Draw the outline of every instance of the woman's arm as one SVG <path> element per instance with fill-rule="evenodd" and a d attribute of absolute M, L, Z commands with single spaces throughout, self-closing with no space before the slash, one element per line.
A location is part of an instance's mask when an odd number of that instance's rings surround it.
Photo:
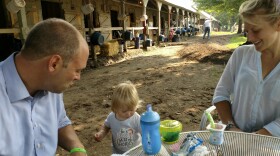
<path fill-rule="evenodd" d="M 223 123 L 227 123 L 229 121 L 234 121 L 231 110 L 230 103 L 227 101 L 221 101 L 219 102 L 214 104 L 216 107 L 216 109 L 220 118 L 220 119 Z"/>
<path fill-rule="evenodd" d="M 265 135 L 272 136 L 272 134 L 264 128 L 261 129 L 255 132 L 256 134 L 260 134 Z"/>
<path fill-rule="evenodd" d="M 218 113 L 219 117 L 223 124 L 227 124 L 226 125 L 230 123 L 231 122 L 235 125 L 229 129 L 226 130 L 233 131 L 241 131 L 237 126 L 232 115 L 231 106 L 231 104 L 227 101 L 221 101 L 216 103 L 215 102 L 216 109 Z"/>
<path fill-rule="evenodd" d="M 280 137 L 280 117 L 277 117 L 275 120 L 266 125 L 261 129 L 255 132 L 258 134 L 269 135 L 277 137 Z"/>

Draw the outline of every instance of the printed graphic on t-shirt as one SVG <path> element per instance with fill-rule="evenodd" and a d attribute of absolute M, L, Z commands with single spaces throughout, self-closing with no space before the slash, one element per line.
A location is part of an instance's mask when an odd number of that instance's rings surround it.
<path fill-rule="evenodd" d="M 122 128 L 117 134 L 116 143 L 118 147 L 119 145 L 119 148 L 129 148 L 133 146 L 133 142 L 134 138 L 133 139 L 134 134 L 134 130 L 131 128 Z"/>

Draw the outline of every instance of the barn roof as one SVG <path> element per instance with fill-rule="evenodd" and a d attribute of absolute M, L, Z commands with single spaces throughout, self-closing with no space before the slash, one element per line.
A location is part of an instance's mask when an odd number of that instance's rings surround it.
<path fill-rule="evenodd" d="M 185 9 L 192 12 L 197 13 L 198 13 L 197 8 L 196 10 L 193 6 L 194 4 L 192 0 L 160 0 L 165 4 L 173 6 L 176 6 L 182 9 Z"/>

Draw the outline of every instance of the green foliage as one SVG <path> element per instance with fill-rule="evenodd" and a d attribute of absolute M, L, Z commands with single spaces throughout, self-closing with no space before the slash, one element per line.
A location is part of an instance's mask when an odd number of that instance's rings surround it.
<path fill-rule="evenodd" d="M 238 12 L 240 5 L 246 0 L 194 0 L 195 4 L 197 5 L 198 9 L 203 10 L 210 11 L 208 12 L 224 13 L 228 13 L 233 15 L 234 14 L 238 14 Z"/>
<path fill-rule="evenodd" d="M 222 26 L 232 26 L 238 19 L 238 12 L 240 5 L 246 0 L 194 0 L 194 1 L 197 6 L 199 10 L 205 10 L 205 11 L 210 13 L 220 21 Z"/>
<path fill-rule="evenodd" d="M 228 43 L 226 46 L 231 49 L 235 49 L 236 48 L 242 44 L 247 41 L 247 38 L 242 35 L 237 35 L 233 37 L 230 39 L 229 45 Z"/>
<path fill-rule="evenodd" d="M 215 36 L 224 35 L 231 35 L 236 34 L 234 32 L 230 32 L 220 31 L 215 32 L 217 31 L 211 31 L 211 35 Z"/>

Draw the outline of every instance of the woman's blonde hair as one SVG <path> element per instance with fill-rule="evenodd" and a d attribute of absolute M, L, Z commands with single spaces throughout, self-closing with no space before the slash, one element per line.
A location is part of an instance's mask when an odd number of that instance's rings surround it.
<path fill-rule="evenodd" d="M 239 10 L 239 14 L 243 20 L 247 22 L 252 24 L 256 24 L 255 22 L 251 20 L 251 17 L 255 16 L 262 17 L 267 21 L 273 24 L 279 19 L 280 15 L 280 1 L 278 0 L 248 0 L 244 2 L 243 2 L 240 7 Z"/>
<path fill-rule="evenodd" d="M 134 84 L 133 84 L 129 81 L 125 81 L 125 82 L 118 84 L 113 93 L 112 99 L 112 103 L 111 108 L 113 112 L 115 112 L 121 108 L 125 108 L 132 109 L 140 107 L 141 101 L 139 98 L 137 90 Z"/>

